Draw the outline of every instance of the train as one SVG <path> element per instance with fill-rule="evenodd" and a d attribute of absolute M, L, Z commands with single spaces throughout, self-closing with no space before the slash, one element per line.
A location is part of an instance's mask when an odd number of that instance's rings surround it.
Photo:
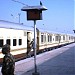
<path fill-rule="evenodd" d="M 15 23 L 7 21 L 1 20 L 0 21 L 0 62 L 2 62 L 3 56 L 4 56 L 1 51 L 3 46 L 3 45 L 8 44 L 10 45 L 11 49 L 11 51 L 10 51 L 14 56 L 16 60 L 22 59 L 26 57 L 26 53 L 28 50 L 28 40 L 31 42 L 34 38 L 34 28 L 23 24 Z M 68 44 L 73 43 L 75 42 L 75 36 L 71 34 L 60 33 L 56 32 L 48 31 L 42 29 L 36 28 L 36 50 L 37 54 L 38 54 L 42 52 L 52 50 L 54 48 L 56 48 L 61 47 Z M 31 55 L 33 55 L 33 49 L 31 49 Z"/>

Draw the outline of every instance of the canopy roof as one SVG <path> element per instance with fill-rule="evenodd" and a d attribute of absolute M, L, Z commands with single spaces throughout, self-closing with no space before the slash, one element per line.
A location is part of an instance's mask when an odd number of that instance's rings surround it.
<path fill-rule="evenodd" d="M 25 6 L 20 10 L 24 11 L 33 10 L 46 10 L 48 9 L 44 6 L 40 5 L 41 6 Z"/>

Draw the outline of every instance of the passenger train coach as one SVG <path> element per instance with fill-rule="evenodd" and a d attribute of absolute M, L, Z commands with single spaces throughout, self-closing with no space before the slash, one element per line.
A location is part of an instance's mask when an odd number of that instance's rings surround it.
<path fill-rule="evenodd" d="M 2 46 L 5 44 L 9 44 L 11 47 L 11 52 L 15 57 L 16 59 L 20 59 L 25 57 L 26 55 L 26 53 L 28 49 L 27 50 L 28 46 L 28 41 L 26 40 L 29 40 L 31 42 L 34 38 L 34 33 L 33 29 L 34 31 L 33 27 L 29 27 L 25 25 L 16 23 L 14 23 L 6 21 L 0 20 L 0 62 L 2 62 L 3 55 L 1 51 L 2 50 Z M 75 41 L 75 36 L 67 34 L 63 34 L 54 32 L 47 31 L 39 29 L 36 29 L 36 39 L 37 39 L 36 43 L 36 47 L 37 53 L 41 52 L 45 50 L 51 50 L 53 48 L 61 47 L 61 46 L 72 43 Z M 33 50 L 30 51 L 33 52 Z"/>

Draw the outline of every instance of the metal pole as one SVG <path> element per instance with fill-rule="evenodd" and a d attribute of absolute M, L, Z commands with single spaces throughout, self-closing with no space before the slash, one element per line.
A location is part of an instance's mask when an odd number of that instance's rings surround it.
<path fill-rule="evenodd" d="M 35 72 L 37 72 L 36 60 L 36 20 L 34 20 L 34 62 L 35 68 Z"/>
<path fill-rule="evenodd" d="M 36 20 L 34 20 L 34 66 L 35 72 L 31 74 L 34 75 L 39 75 L 39 73 L 37 71 L 36 58 Z"/>

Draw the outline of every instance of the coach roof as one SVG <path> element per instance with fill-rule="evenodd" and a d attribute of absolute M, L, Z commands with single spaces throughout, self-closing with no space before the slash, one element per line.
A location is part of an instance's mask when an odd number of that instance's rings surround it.
<path fill-rule="evenodd" d="M 0 20 L 0 28 L 7 28 L 12 29 L 25 30 L 33 30 L 33 27 L 27 26 L 22 24 L 10 22 L 2 20 Z"/>

